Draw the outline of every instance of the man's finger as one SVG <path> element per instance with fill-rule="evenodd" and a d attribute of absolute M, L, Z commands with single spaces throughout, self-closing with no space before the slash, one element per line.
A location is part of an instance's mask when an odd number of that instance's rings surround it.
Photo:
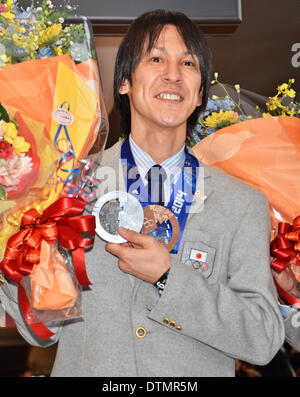
<path fill-rule="evenodd" d="M 118 244 L 120 243 L 107 243 L 105 246 L 106 251 L 107 251 L 116 256 L 119 258 L 123 258 L 123 260 L 129 259 L 132 254 L 135 248 L 130 245 L 130 243 Z"/>
<path fill-rule="evenodd" d="M 151 241 L 151 237 L 148 236 L 143 234 L 138 233 L 132 230 L 121 227 L 118 228 L 118 234 L 119 232 L 120 236 L 127 240 L 129 242 L 144 248 L 148 247 Z"/>

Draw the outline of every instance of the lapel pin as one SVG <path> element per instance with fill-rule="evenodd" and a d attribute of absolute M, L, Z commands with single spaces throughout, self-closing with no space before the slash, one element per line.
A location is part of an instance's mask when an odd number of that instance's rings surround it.
<path fill-rule="evenodd" d="M 205 193 L 200 191 L 201 190 L 198 190 L 194 193 L 196 194 L 194 195 L 196 199 L 202 199 L 203 201 L 206 200 L 207 196 L 207 195 L 203 194 Z"/>

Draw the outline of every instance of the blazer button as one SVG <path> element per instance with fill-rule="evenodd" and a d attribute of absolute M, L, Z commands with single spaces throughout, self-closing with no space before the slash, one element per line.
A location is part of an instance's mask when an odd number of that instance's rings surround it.
<path fill-rule="evenodd" d="M 175 321 L 169 321 L 169 326 L 173 328 L 177 327 L 175 326 L 177 325 Z"/>
<path fill-rule="evenodd" d="M 162 320 L 164 324 L 169 325 L 170 320 L 168 318 L 164 317 Z"/>
<path fill-rule="evenodd" d="M 137 338 L 144 338 L 146 336 L 147 332 L 145 328 L 141 326 L 140 326 L 136 328 L 135 333 Z"/>
<path fill-rule="evenodd" d="M 176 330 L 181 331 L 182 331 L 182 327 L 180 325 L 176 325 L 175 328 Z"/>

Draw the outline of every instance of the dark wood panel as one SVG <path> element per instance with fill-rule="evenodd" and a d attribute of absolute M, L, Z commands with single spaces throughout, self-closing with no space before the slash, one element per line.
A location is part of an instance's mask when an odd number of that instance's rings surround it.
<path fill-rule="evenodd" d="M 70 4 L 79 4 L 75 14 L 86 16 L 92 23 L 94 35 L 117 36 L 122 36 L 127 30 L 129 25 L 136 17 L 145 12 L 155 9 L 167 9 L 182 12 L 196 22 L 207 35 L 231 35 L 240 24 L 242 20 L 241 0 L 150 0 L 133 0 L 73 0 Z M 32 2 L 29 0 L 19 0 L 19 4 L 25 8 Z M 51 0 L 55 4 L 62 4 L 65 0 Z"/>

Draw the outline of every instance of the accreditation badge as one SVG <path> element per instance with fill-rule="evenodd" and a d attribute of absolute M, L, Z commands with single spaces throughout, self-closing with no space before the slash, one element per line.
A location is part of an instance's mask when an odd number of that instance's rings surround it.
<path fill-rule="evenodd" d="M 109 242 L 118 243 L 123 243 L 127 241 L 119 235 L 117 231 L 118 227 L 123 227 L 138 232 L 140 232 L 142 228 L 144 220 L 144 214 L 143 209 L 140 203 L 132 194 L 121 191 L 112 191 L 100 197 L 94 206 L 92 214 L 95 216 L 96 224 L 96 234 L 102 239 Z"/>

